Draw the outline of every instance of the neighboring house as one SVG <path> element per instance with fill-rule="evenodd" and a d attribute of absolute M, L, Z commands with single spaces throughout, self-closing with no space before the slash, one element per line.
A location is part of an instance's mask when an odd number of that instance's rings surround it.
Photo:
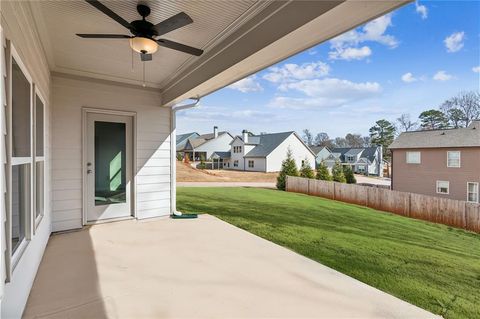
<path fill-rule="evenodd" d="M 365 5 L 364 1 L 262 1 L 227 1 L 180 1 L 171 6 L 166 0 L 158 1 L 147 19 L 166 32 L 179 25 L 164 19 L 184 11 L 193 16 L 193 22 L 185 19 L 180 24 L 192 22 L 188 27 L 163 35 L 166 39 L 157 41 L 136 37 L 128 42 L 134 28 L 130 22 L 141 17 L 135 10 L 138 1 L 129 0 L 100 2 L 94 1 L 0 1 L 0 151 L 0 318 L 21 318 L 31 288 L 52 232 L 79 230 L 100 222 L 168 216 L 176 212 L 176 106 L 189 97 L 202 97 L 301 51 L 393 10 L 406 1 L 385 2 L 380 5 Z M 91 245 L 79 247 L 73 245 L 79 266 L 94 261 L 96 240 L 93 235 Z M 164 47 L 187 48 L 170 41 L 177 41 L 206 50 L 200 57 Z M 80 38 L 76 33 L 118 34 L 116 39 Z M 37 313 L 38 316 L 76 317 L 66 309 L 58 309 L 50 313 Z M 77 299 L 72 291 L 70 310 L 90 301 Z M 94 301 L 90 318 L 105 316 Z M 97 283 L 95 269 L 84 280 L 86 284 Z M 142 272 L 150 260 L 138 260 L 136 272 Z M 75 270 L 66 268 L 57 280 L 70 277 Z M 71 245 L 59 235 L 53 244 L 67 246 Z M 139 56 L 142 49 L 159 50 L 151 55 Z M 199 118 L 209 116 L 207 111 L 198 108 Z M 131 247 L 133 257 L 137 247 Z M 138 51 L 130 51 L 129 44 Z"/>
<path fill-rule="evenodd" d="M 373 175 L 383 177 L 383 169 L 384 165 L 381 146 L 373 146 L 375 147 L 353 148 L 331 148 L 330 153 L 324 160 L 326 164 L 331 170 L 337 161 L 343 165 L 347 165 L 351 166 L 353 171 L 358 174 Z"/>
<path fill-rule="evenodd" d="M 472 202 L 479 202 L 480 164 L 480 120 L 473 122 L 466 128 L 406 132 L 402 133 L 390 146 L 392 153 L 392 189 L 400 191 L 416 193 Z"/>
<path fill-rule="evenodd" d="M 231 143 L 231 147 L 230 154 L 225 154 L 223 167 L 227 169 L 249 171 L 272 172 L 280 171 L 282 162 L 286 157 L 287 151 L 290 149 L 299 169 L 304 160 L 307 160 L 314 169 L 315 155 L 295 132 L 288 132 L 254 135 L 244 129 L 241 136 L 236 136 Z"/>
<path fill-rule="evenodd" d="M 184 147 L 189 139 L 193 139 L 199 136 L 200 135 L 196 132 L 190 132 L 192 133 L 187 133 L 179 135 L 176 136 L 176 147 L 177 153 L 181 153 L 182 152 Z"/>
<path fill-rule="evenodd" d="M 310 146 L 311 151 L 312 150 L 316 157 L 316 166 L 317 166 L 324 160 L 326 160 L 331 153 L 331 150 L 326 146 Z"/>
<path fill-rule="evenodd" d="M 191 161 L 209 160 L 214 152 L 228 152 L 230 149 L 230 144 L 234 137 L 229 133 L 225 131 L 219 132 L 217 126 L 214 126 L 213 133 L 205 134 L 193 138 L 189 138 L 186 142 L 185 145 L 181 151 L 184 157 L 188 156 Z"/>

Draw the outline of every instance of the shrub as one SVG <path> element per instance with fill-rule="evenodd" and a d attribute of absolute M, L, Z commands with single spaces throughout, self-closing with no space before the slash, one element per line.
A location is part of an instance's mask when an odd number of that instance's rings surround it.
<path fill-rule="evenodd" d="M 332 173 L 333 181 L 339 182 L 342 183 L 346 183 L 346 179 L 341 165 L 340 162 L 336 162 L 333 168 L 332 169 Z"/>
<path fill-rule="evenodd" d="M 288 149 L 286 158 L 282 163 L 281 171 L 280 172 L 278 177 L 277 178 L 277 183 L 276 185 L 278 190 L 285 190 L 286 184 L 286 176 L 298 176 L 298 172 L 296 164 L 291 151 L 292 150 Z"/>
<path fill-rule="evenodd" d="M 345 176 L 346 182 L 346 183 L 350 184 L 354 184 L 356 183 L 356 179 L 354 175 L 354 173 L 351 167 L 352 166 L 347 165 L 343 167 L 343 172 Z"/>
<path fill-rule="evenodd" d="M 317 169 L 316 179 L 320 180 L 331 181 L 332 181 L 332 177 L 329 171 L 327 166 L 323 160 L 319 165 Z"/>
<path fill-rule="evenodd" d="M 205 169 L 206 168 L 205 157 L 203 154 L 200 157 L 200 163 L 198 167 L 201 169 Z"/>
<path fill-rule="evenodd" d="M 176 157 L 177 161 L 182 161 L 183 159 L 182 154 L 179 152 L 178 151 Z"/>
<path fill-rule="evenodd" d="M 305 178 L 309 178 L 311 179 L 315 178 L 315 173 L 310 164 L 307 158 L 305 158 L 305 159 L 302 163 L 300 170 L 300 176 Z"/>

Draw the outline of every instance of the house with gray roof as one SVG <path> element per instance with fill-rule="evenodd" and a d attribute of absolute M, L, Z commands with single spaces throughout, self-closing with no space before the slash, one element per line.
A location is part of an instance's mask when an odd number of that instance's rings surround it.
<path fill-rule="evenodd" d="M 214 152 L 226 152 L 230 151 L 230 143 L 233 139 L 233 137 L 229 132 L 223 131 L 218 132 L 218 127 L 214 126 L 212 133 L 204 134 L 188 139 L 182 149 L 177 149 L 177 153 L 178 152 L 182 153 L 184 157 L 188 156 L 191 161 L 199 161 L 203 159 L 206 160 L 210 159 Z"/>
<path fill-rule="evenodd" d="M 389 147 L 392 153 L 392 189 L 402 191 L 478 203 L 479 199 L 480 169 L 480 120 L 476 120 L 465 128 L 405 132 L 400 134 Z"/>
<path fill-rule="evenodd" d="M 303 161 L 307 161 L 313 169 L 315 165 L 315 155 L 312 151 L 294 131 L 286 132 L 256 135 L 252 134 L 245 129 L 240 136 L 236 136 L 230 144 L 230 152 L 225 154 L 214 153 L 217 156 L 223 156 L 223 168 L 228 169 L 250 171 L 273 172 L 280 171 L 282 162 L 286 157 L 287 151 L 290 149 L 299 169 Z"/>
<path fill-rule="evenodd" d="M 330 154 L 325 154 L 325 151 L 321 154 L 322 158 L 317 160 L 318 164 L 323 160 L 330 169 L 334 166 L 336 162 L 340 162 L 343 165 L 347 165 L 351 166 L 353 171 L 358 174 L 373 175 L 383 177 L 383 165 L 382 146 L 372 146 L 374 147 L 346 148 L 336 148 L 328 149 Z"/>
<path fill-rule="evenodd" d="M 179 134 L 181 135 L 176 135 L 176 148 L 177 152 L 179 152 L 183 151 L 184 147 L 189 139 L 193 139 L 198 137 L 200 135 L 196 132 L 189 132 L 191 133 Z"/>

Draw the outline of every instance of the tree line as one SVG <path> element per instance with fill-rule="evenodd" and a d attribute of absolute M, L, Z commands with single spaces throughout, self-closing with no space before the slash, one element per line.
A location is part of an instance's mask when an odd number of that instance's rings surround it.
<path fill-rule="evenodd" d="M 319 133 L 314 136 L 308 129 L 303 130 L 302 138 L 307 145 L 314 146 L 326 146 L 330 148 L 339 147 L 358 147 L 383 146 L 383 157 L 388 160 L 390 156 L 387 148 L 400 133 L 409 131 L 442 129 L 467 127 L 473 120 L 480 119 L 480 93 L 477 91 L 464 91 L 451 98 L 446 100 L 437 108 L 429 109 L 421 112 L 417 120 L 412 119 L 411 115 L 406 113 L 392 121 L 385 119 L 378 120 L 369 130 L 369 136 L 362 136 L 359 134 L 349 133 L 344 137 L 330 138 L 327 133 L 323 132 Z"/>

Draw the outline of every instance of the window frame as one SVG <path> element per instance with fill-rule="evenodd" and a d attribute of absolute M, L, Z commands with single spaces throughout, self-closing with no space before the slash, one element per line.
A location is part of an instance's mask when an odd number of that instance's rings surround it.
<path fill-rule="evenodd" d="M 32 220 L 34 224 L 33 231 L 35 235 L 36 230 L 42 221 L 45 214 L 46 202 L 46 193 L 46 180 L 45 176 L 46 168 L 46 127 L 45 123 L 47 106 L 46 101 L 36 85 L 33 84 L 34 88 L 33 101 L 33 111 L 31 115 L 33 124 L 32 130 L 33 134 L 32 144 L 33 152 L 33 162 L 32 169 L 33 167 L 32 182 L 33 189 L 32 214 Z M 37 124 L 37 108 L 36 99 L 37 95 L 43 104 L 43 129 L 42 133 L 43 137 L 43 156 L 36 156 L 37 148 L 37 132 L 36 128 Z M 43 206 L 42 213 L 38 217 L 36 216 L 37 204 L 37 183 L 36 166 L 37 162 L 43 162 L 43 181 L 42 185 L 43 189 L 43 198 L 42 202 Z"/>
<path fill-rule="evenodd" d="M 480 193 L 480 187 L 479 182 L 467 182 L 467 200 L 465 200 L 469 203 L 479 203 Z M 476 201 L 470 201 L 469 198 L 470 193 L 471 195 L 469 188 L 470 184 L 472 184 L 476 185 L 476 190 L 477 188 L 476 195 Z M 474 194 L 476 193 L 471 193 Z"/>
<path fill-rule="evenodd" d="M 238 167 L 239 165 L 239 161 L 238 160 L 234 160 L 233 165 L 234 167 Z"/>
<path fill-rule="evenodd" d="M 449 186 L 449 181 L 447 181 L 437 180 L 436 183 L 436 193 L 439 194 L 447 195 L 451 194 L 449 192 L 450 187 Z M 439 189 L 440 188 L 442 187 L 439 187 L 439 183 L 447 183 L 447 190 L 446 194 L 445 192 L 440 192 Z"/>
<path fill-rule="evenodd" d="M 447 151 L 447 167 L 450 168 L 461 168 L 461 151 Z M 449 155 L 453 153 L 458 153 L 458 166 L 454 166 L 450 165 L 449 160 L 450 162 Z"/>
<path fill-rule="evenodd" d="M 34 85 L 32 77 L 23 61 L 11 41 L 7 40 L 7 49 L 5 53 L 7 73 L 7 93 L 8 97 L 7 104 L 7 136 L 6 140 L 7 148 L 7 172 L 6 176 L 7 182 L 7 212 L 6 216 L 7 222 L 7 266 L 7 280 L 9 280 L 11 275 L 15 269 L 25 250 L 33 236 L 32 230 L 33 180 L 33 121 L 32 116 L 33 107 Z M 14 59 L 15 61 L 30 85 L 30 157 L 12 157 L 13 151 L 12 114 L 12 107 L 13 99 L 12 95 L 13 89 L 13 81 L 12 72 Z M 30 185 L 29 189 L 30 193 L 30 203 L 29 207 L 30 211 L 25 222 L 25 236 L 19 244 L 15 252 L 13 252 L 12 241 L 12 234 L 13 230 L 12 219 L 12 170 L 13 166 L 17 166 L 30 163 Z"/>
<path fill-rule="evenodd" d="M 250 168 L 254 168 L 254 160 L 248 160 L 248 167 Z"/>
<path fill-rule="evenodd" d="M 409 164 L 421 164 L 421 151 L 406 151 L 406 163 Z M 411 154 L 412 153 L 418 153 L 419 157 L 418 155 L 418 162 L 415 162 L 409 161 L 409 154 Z"/>

